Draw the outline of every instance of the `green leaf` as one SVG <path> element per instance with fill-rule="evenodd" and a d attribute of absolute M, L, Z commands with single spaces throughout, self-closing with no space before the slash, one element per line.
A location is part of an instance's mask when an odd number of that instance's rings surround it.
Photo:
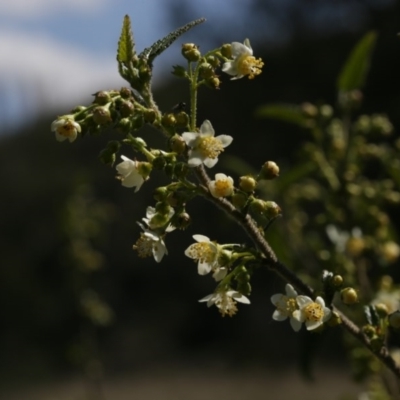
<path fill-rule="evenodd" d="M 287 104 L 276 103 L 260 106 L 256 111 L 256 116 L 270 118 L 290 123 L 295 124 L 301 127 L 308 128 L 312 127 L 314 123 L 312 119 L 306 117 L 303 112 L 300 106 L 293 105 Z"/>
<path fill-rule="evenodd" d="M 377 34 L 375 31 L 371 31 L 364 36 L 357 44 L 354 48 L 343 67 L 337 81 L 337 88 L 339 91 L 346 92 L 357 89 L 361 89 L 363 87 L 369 69 L 371 56 L 377 39 Z"/>
<path fill-rule="evenodd" d="M 130 62 L 135 53 L 135 48 L 134 50 L 135 45 L 132 32 L 130 19 L 128 15 L 125 15 L 124 19 L 121 33 L 120 38 L 118 43 L 117 58 L 117 62 L 126 64 Z"/>
<path fill-rule="evenodd" d="M 161 39 L 156 42 L 150 47 L 143 50 L 139 57 L 144 58 L 148 60 L 148 64 L 151 65 L 154 59 L 160 54 L 164 51 L 177 39 L 183 34 L 194 27 L 204 22 L 206 18 L 199 18 L 201 19 L 194 20 L 172 32 L 162 39 Z"/>

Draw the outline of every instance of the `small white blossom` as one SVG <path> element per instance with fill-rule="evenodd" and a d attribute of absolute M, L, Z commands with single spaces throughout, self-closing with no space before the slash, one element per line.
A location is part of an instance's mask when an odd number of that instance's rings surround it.
<path fill-rule="evenodd" d="M 205 120 L 202 124 L 199 132 L 185 132 L 181 135 L 185 142 L 190 148 L 188 155 L 188 165 L 191 167 L 196 167 L 202 164 L 202 163 L 209 168 L 212 168 L 218 161 L 219 154 L 232 142 L 233 138 L 228 135 L 220 135 L 215 138 L 215 132 L 209 120 Z"/>
<path fill-rule="evenodd" d="M 55 133 L 56 140 L 61 142 L 67 139 L 72 142 L 77 138 L 77 134 L 81 132 L 81 127 L 79 123 L 75 122 L 73 115 L 69 115 L 59 118 L 52 122 L 51 126 L 51 130 Z"/>
<path fill-rule="evenodd" d="M 151 256 L 153 256 L 156 262 L 161 262 L 164 255 L 168 254 L 166 246 L 164 240 L 165 232 L 161 234 L 155 231 L 151 230 L 147 228 L 141 223 L 137 222 L 138 224 L 144 231 L 133 247 L 138 253 L 139 257 L 144 258 Z"/>
<path fill-rule="evenodd" d="M 309 297 L 302 295 L 300 295 L 295 298 L 300 309 L 294 311 L 292 315 L 296 319 L 301 323 L 305 322 L 307 330 L 314 330 L 320 326 L 330 318 L 331 314 L 331 310 L 325 306 L 324 298 L 318 296 L 314 301 Z"/>
<path fill-rule="evenodd" d="M 350 235 L 347 231 L 343 231 L 339 229 L 334 225 L 331 224 L 326 227 L 326 232 L 328 237 L 335 246 L 338 253 L 344 253 L 349 243 L 350 239 L 362 239 L 362 232 L 360 228 L 356 227 L 352 229 Z"/>
<path fill-rule="evenodd" d="M 138 168 L 140 162 L 132 160 L 125 156 L 121 154 L 122 162 L 115 166 L 117 170 L 120 175 L 117 178 L 121 180 L 122 186 L 129 188 L 136 187 L 135 192 L 139 190 L 145 180 L 139 172 Z"/>
<path fill-rule="evenodd" d="M 250 304 L 250 300 L 245 296 L 238 292 L 233 290 L 226 291 L 218 291 L 203 298 L 198 301 L 201 302 L 207 302 L 207 306 L 210 307 L 214 305 L 218 308 L 220 313 L 224 316 L 227 315 L 232 316 L 236 314 L 237 308 L 236 303 L 239 302 L 245 304 Z"/>
<path fill-rule="evenodd" d="M 214 180 L 209 183 L 209 188 L 210 192 L 214 197 L 218 198 L 223 197 L 227 197 L 232 195 L 234 189 L 233 180 L 232 178 L 222 173 L 219 173 L 215 175 L 215 180 Z"/>
<path fill-rule="evenodd" d="M 276 294 L 271 297 L 271 302 L 275 305 L 276 309 L 273 314 L 272 318 L 277 321 L 283 321 L 290 317 L 290 324 L 294 331 L 299 331 L 301 327 L 301 322 L 293 317 L 293 312 L 298 309 L 298 305 L 296 300 L 297 294 L 292 285 L 286 284 L 285 290 L 287 294 Z"/>
<path fill-rule="evenodd" d="M 198 261 L 198 275 L 205 275 L 214 270 L 215 270 L 218 263 L 218 255 L 220 250 L 220 246 L 216 243 L 212 241 L 207 237 L 203 235 L 198 234 L 193 236 L 197 243 L 190 245 L 185 251 L 185 255 L 188 257 Z"/>
<path fill-rule="evenodd" d="M 253 51 L 251 47 L 249 39 L 245 39 L 244 44 L 237 42 L 232 42 L 231 47 L 232 55 L 233 59 L 223 64 L 222 71 L 229 75 L 233 76 L 232 80 L 241 78 L 247 75 L 252 79 L 261 73 L 261 69 L 264 65 L 261 59 L 256 59 L 253 55 Z"/>

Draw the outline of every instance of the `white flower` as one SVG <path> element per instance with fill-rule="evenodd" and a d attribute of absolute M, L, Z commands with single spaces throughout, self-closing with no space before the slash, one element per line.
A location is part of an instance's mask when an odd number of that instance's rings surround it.
<path fill-rule="evenodd" d="M 190 245 L 185 251 L 185 255 L 188 257 L 198 261 L 198 275 L 205 275 L 214 270 L 217 265 L 218 255 L 220 250 L 220 246 L 214 242 L 211 241 L 208 237 L 198 234 L 193 236 L 197 243 Z"/>
<path fill-rule="evenodd" d="M 77 134 L 81 132 L 81 127 L 79 123 L 75 122 L 73 115 L 69 115 L 59 118 L 52 122 L 51 126 L 51 130 L 55 133 L 56 140 L 61 142 L 67 139 L 72 142 L 77 138 Z"/>
<path fill-rule="evenodd" d="M 294 331 L 299 331 L 301 327 L 301 322 L 293 317 L 293 312 L 299 308 L 296 301 L 297 293 L 294 289 L 292 285 L 286 284 L 285 288 L 286 294 L 276 294 L 271 297 L 271 302 L 275 305 L 276 309 L 273 314 L 272 318 L 277 321 L 283 321 L 290 317 L 290 324 Z"/>
<path fill-rule="evenodd" d="M 335 246 L 337 253 L 343 253 L 347 250 L 348 251 L 352 249 L 357 242 L 362 242 L 362 232 L 360 228 L 356 227 L 352 229 L 350 234 L 346 231 L 339 230 L 335 225 L 330 224 L 326 228 L 326 232 L 328 237 Z"/>
<path fill-rule="evenodd" d="M 165 226 L 167 222 L 171 219 L 175 212 L 173 208 L 169 207 L 168 214 L 159 215 L 154 207 L 149 206 L 146 210 L 146 218 L 141 219 L 146 223 L 149 228 L 154 230 Z M 165 232 L 170 232 L 176 229 L 173 225 L 169 224 L 165 230 Z"/>
<path fill-rule="evenodd" d="M 245 304 L 250 304 L 250 300 L 245 296 L 238 292 L 233 290 L 229 290 L 227 291 L 219 291 L 209 295 L 199 300 L 199 302 L 207 302 L 207 306 L 210 307 L 215 304 L 222 316 L 228 315 L 233 316 L 237 311 L 236 303 L 239 302 Z"/>
<path fill-rule="evenodd" d="M 296 319 L 301 323 L 305 322 L 307 330 L 314 330 L 320 326 L 329 319 L 331 315 L 331 310 L 325 306 L 324 298 L 318 297 L 316 298 L 315 302 L 310 298 L 306 296 L 300 295 L 295 298 L 300 309 L 294 311 L 292 315 Z"/>
<path fill-rule="evenodd" d="M 117 178 L 121 180 L 122 186 L 129 188 L 136 187 L 135 192 L 139 190 L 145 180 L 140 173 L 138 168 L 140 164 L 136 160 L 134 161 L 123 155 L 120 156 L 124 161 L 115 166 L 117 170 L 120 175 Z"/>
<path fill-rule="evenodd" d="M 190 149 L 188 153 L 188 165 L 191 167 L 196 167 L 202 164 L 202 163 L 209 168 L 211 168 L 217 163 L 219 154 L 232 142 L 233 138 L 228 135 L 220 135 L 215 138 L 215 132 L 209 120 L 205 120 L 202 124 L 199 132 L 183 132 L 182 137 Z"/>
<path fill-rule="evenodd" d="M 232 55 L 233 59 L 223 64 L 222 71 L 228 74 L 233 76 L 232 80 L 241 78 L 247 75 L 252 79 L 261 73 L 261 69 L 264 65 L 261 59 L 256 59 L 253 55 L 253 51 L 250 44 L 249 40 L 245 38 L 244 44 L 237 42 L 232 42 L 231 47 Z"/>
<path fill-rule="evenodd" d="M 151 256 L 153 256 L 156 262 L 161 262 L 164 255 L 168 254 L 166 246 L 164 240 L 165 233 L 161 234 L 146 228 L 144 225 L 139 222 L 137 223 L 144 231 L 133 247 L 138 253 L 139 257 L 144 258 Z"/>
<path fill-rule="evenodd" d="M 227 197 L 232 195 L 234 189 L 233 180 L 232 178 L 222 173 L 219 173 L 215 175 L 215 180 L 214 180 L 209 183 L 209 188 L 210 192 L 214 197 L 218 198 L 223 197 Z"/>

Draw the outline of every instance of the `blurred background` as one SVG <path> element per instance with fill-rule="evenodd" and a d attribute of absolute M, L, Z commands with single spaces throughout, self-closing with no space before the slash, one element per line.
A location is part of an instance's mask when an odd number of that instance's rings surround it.
<path fill-rule="evenodd" d="M 96 156 L 115 133 L 79 140 L 72 144 L 56 142 L 49 128 L 52 121 L 78 104 L 89 104 L 95 91 L 125 86 L 117 71 L 116 48 L 124 14 L 130 14 L 138 52 L 176 28 L 202 16 L 208 20 L 185 35 L 155 61 L 154 95 L 164 111 L 183 101 L 189 102 L 185 84 L 171 75 L 172 65 L 185 63 L 180 56 L 181 43 L 196 42 L 202 51 L 249 37 L 256 56 L 264 59 L 263 74 L 253 81 L 232 81 L 221 75 L 221 90 L 203 89 L 199 101 L 199 121 L 210 118 L 217 133 L 231 134 L 235 139 L 228 153 L 243 156 L 255 171 L 268 159 L 279 163 L 282 176 L 294 162 L 294 154 L 305 137 L 293 127 L 254 117 L 257 106 L 270 102 L 336 102 L 335 80 L 351 49 L 368 30 L 377 29 L 379 36 L 366 86 L 363 112 L 386 112 L 396 128 L 400 122 L 400 38 L 400 3 L 393 0 L 190 0 L 87 0 L 83 1 L 17 0 L 0 2 L 0 264 L 0 399 L 130 399 L 134 398 L 215 399 L 263 399 L 267 390 L 270 398 L 334 399 L 363 390 L 351 382 L 338 329 L 320 337 L 321 346 L 313 366 L 315 382 L 304 381 L 297 370 L 302 351 L 312 351 L 305 335 L 292 332 L 288 324 L 273 323 L 271 294 L 282 292 L 284 283 L 267 271 L 257 272 L 249 307 L 242 306 L 234 318 L 221 318 L 216 309 L 209 309 L 197 301 L 214 290 L 212 277 L 198 278 L 196 265 L 182 254 L 193 234 L 201 233 L 215 240 L 234 243 L 247 240 L 233 223 L 199 200 L 188 206 L 195 223 L 184 233 L 180 231 L 166 237 L 169 254 L 161 264 L 138 258 L 131 248 L 141 232 L 136 222 L 144 216 L 147 205 L 152 204 L 152 191 L 164 181 L 158 174 L 136 194 L 115 182 L 115 170 L 101 164 Z M 160 144 L 149 129 L 142 135 L 149 143 Z M 276 224 L 290 223 L 283 217 Z M 196 219 L 196 213 L 208 217 Z M 278 242 L 278 252 L 285 251 Z"/>

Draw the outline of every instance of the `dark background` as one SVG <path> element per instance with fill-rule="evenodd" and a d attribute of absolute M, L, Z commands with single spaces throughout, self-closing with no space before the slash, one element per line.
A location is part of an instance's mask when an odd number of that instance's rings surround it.
<path fill-rule="evenodd" d="M 100 164 L 96 156 L 116 132 L 109 132 L 98 138 L 85 137 L 71 144 L 56 142 L 50 131 L 50 125 L 55 116 L 45 114 L 19 131 L 0 139 L 0 304 L 0 379 L 3 383 L 40 381 L 78 371 L 81 365 L 71 356 L 72 349 L 80 340 L 84 321 L 70 278 L 75 265 L 70 265 L 65 255 L 70 241 L 65 232 L 63 216 L 68 199 L 83 184 L 89 184 L 95 201 L 106 202 L 114 211 L 101 236 L 92 246 L 102 253 L 106 261 L 103 269 L 91 276 L 89 282 L 114 311 L 115 319 L 110 326 L 96 329 L 94 333 L 105 373 L 111 375 L 126 371 L 151 369 L 156 365 L 178 364 L 205 368 L 219 362 L 232 368 L 255 367 L 285 367 L 295 365 L 304 345 L 305 335 L 292 332 L 288 324 L 273 322 L 270 295 L 282 291 L 284 283 L 267 271 L 258 271 L 254 279 L 250 306 L 239 306 L 239 312 L 234 318 L 221 318 L 217 311 L 196 301 L 214 290 L 212 277 L 199 277 L 194 263 L 182 254 L 191 241 L 191 234 L 201 233 L 215 240 L 233 243 L 247 241 L 241 231 L 229 220 L 201 200 L 193 201 L 188 208 L 194 222 L 186 232 L 174 232 L 166 238 L 169 254 L 161 264 L 138 258 L 132 247 L 141 231 L 135 222 L 144 216 L 146 205 L 153 204 L 152 191 L 163 182 L 162 174 L 155 173 L 137 194 L 122 187 L 114 178 L 116 171 Z M 245 79 L 231 82 L 227 76 L 222 76 L 221 90 L 202 89 L 199 99 L 199 121 L 210 119 L 217 133 L 233 135 L 234 141 L 225 154 L 239 155 L 256 171 L 265 160 L 276 160 L 281 167 L 281 176 L 294 165 L 296 151 L 304 139 L 303 133 L 291 126 L 255 118 L 254 113 L 257 106 L 270 102 L 300 103 L 304 101 L 336 103 L 335 81 L 342 65 L 352 48 L 367 30 L 377 29 L 379 36 L 364 94 L 363 113 L 385 112 L 397 128 L 400 122 L 400 41 L 396 34 L 400 29 L 400 5 L 396 2 L 350 1 L 290 1 L 282 3 L 261 1 L 249 2 L 249 18 L 236 23 L 249 23 L 249 34 L 256 57 L 261 56 L 265 63 L 263 73 L 252 82 Z M 161 108 L 167 110 L 180 101 L 189 101 L 184 82 L 168 75 L 154 94 Z M 340 329 L 335 329 L 320 338 L 322 345 L 317 363 L 341 364 L 347 360 L 342 351 Z M 177 44 L 208 35 L 216 41 L 244 40 L 234 36 L 235 21 L 219 26 L 200 26 Z M 176 1 L 171 10 L 171 25 L 178 26 L 191 19 L 189 3 Z M 155 131 L 146 128 L 142 137 L 151 144 L 162 144 Z M 222 158 L 217 172 L 225 172 L 232 168 Z M 274 43 L 269 32 L 274 26 L 282 33 Z M 286 215 L 277 224 L 291 223 Z"/>

